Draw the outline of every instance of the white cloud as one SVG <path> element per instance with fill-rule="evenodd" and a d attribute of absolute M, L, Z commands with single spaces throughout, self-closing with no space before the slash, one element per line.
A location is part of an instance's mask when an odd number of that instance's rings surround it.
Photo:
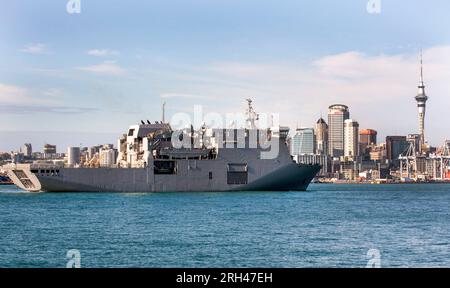
<path fill-rule="evenodd" d="M 30 100 L 28 96 L 27 95 L 27 89 L 21 87 L 10 85 L 8 85 L 0 83 L 0 103 L 4 104 L 8 104 L 26 101 Z"/>
<path fill-rule="evenodd" d="M 87 52 L 88 55 L 93 56 L 100 57 L 117 56 L 121 54 L 119 52 L 115 50 L 103 49 L 92 49 Z"/>
<path fill-rule="evenodd" d="M 126 70 L 122 68 L 116 64 L 116 61 L 103 61 L 105 62 L 96 65 L 84 67 L 81 67 L 77 68 L 78 70 L 85 71 L 96 74 L 105 75 L 110 75 L 114 76 L 126 74 Z"/>
<path fill-rule="evenodd" d="M 46 89 L 41 93 L 44 95 L 53 98 L 62 97 L 64 95 L 64 91 L 62 89 L 58 88 L 48 88 L 50 89 Z"/>
<path fill-rule="evenodd" d="M 49 105 L 58 104 L 55 97 L 63 95 L 63 90 L 58 88 L 41 89 L 32 89 L 24 87 L 0 83 L 0 104 L 3 105 Z"/>
<path fill-rule="evenodd" d="M 29 44 L 24 47 L 25 48 L 20 49 L 21 52 L 32 54 L 44 54 L 48 53 L 48 50 L 46 45 L 41 43 L 36 43 L 32 44 Z"/>
<path fill-rule="evenodd" d="M 76 114 L 97 111 L 97 109 L 86 107 L 78 107 L 62 105 L 60 99 L 54 99 L 64 94 L 64 90 L 57 88 L 53 88 L 41 90 L 37 89 L 32 89 L 0 83 L 0 113 L 9 114 L 19 114 L 42 113 Z"/>
<path fill-rule="evenodd" d="M 56 78 L 70 78 L 71 76 L 69 72 L 68 74 L 69 71 L 63 69 L 43 68 L 28 68 L 27 71 L 40 76 Z"/>

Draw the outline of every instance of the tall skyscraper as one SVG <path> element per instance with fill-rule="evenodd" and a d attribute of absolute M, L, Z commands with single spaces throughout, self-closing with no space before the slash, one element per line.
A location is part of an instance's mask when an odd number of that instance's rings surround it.
<path fill-rule="evenodd" d="M 328 121 L 328 152 L 331 157 L 340 157 L 344 155 L 344 121 L 350 118 L 349 111 L 347 106 L 339 104 L 329 106 Z"/>
<path fill-rule="evenodd" d="M 116 163 L 117 155 L 117 150 L 105 145 L 100 151 L 100 166 L 103 167 L 111 167 Z"/>
<path fill-rule="evenodd" d="M 406 136 L 387 136 L 386 139 L 386 156 L 393 166 L 398 167 L 399 165 L 399 156 L 407 150 L 409 146 L 409 144 Z"/>
<path fill-rule="evenodd" d="M 316 153 L 322 155 L 327 155 L 328 153 L 328 126 L 324 119 L 320 118 L 317 122 L 315 127 L 316 145 Z"/>
<path fill-rule="evenodd" d="M 362 156 L 362 160 L 363 160 L 367 161 L 371 159 L 370 153 L 375 151 L 376 150 L 372 151 L 377 143 L 377 131 L 370 129 L 367 129 L 360 131 L 359 140 L 359 155 Z"/>
<path fill-rule="evenodd" d="M 32 144 L 30 143 L 25 143 L 22 148 L 22 152 L 24 155 L 24 157 L 30 159 L 32 156 Z"/>
<path fill-rule="evenodd" d="M 360 142 L 361 146 L 368 147 L 366 146 L 372 145 L 376 145 L 377 143 L 377 131 L 370 129 L 360 130 Z"/>
<path fill-rule="evenodd" d="M 295 134 L 292 138 L 291 143 L 291 155 L 315 154 L 315 140 L 314 129 L 312 128 L 300 128 L 298 129 L 297 129 Z"/>
<path fill-rule="evenodd" d="M 67 156 L 67 162 L 70 167 L 73 167 L 79 164 L 80 164 L 80 147 L 68 147 Z"/>
<path fill-rule="evenodd" d="M 347 119 L 344 123 L 344 156 L 352 158 L 354 161 L 359 155 L 359 125 L 357 121 L 349 119 Z"/>
<path fill-rule="evenodd" d="M 56 145 L 46 144 L 44 146 L 44 154 L 56 154 Z"/>
<path fill-rule="evenodd" d="M 428 97 L 425 92 L 425 87 L 423 77 L 423 64 L 422 55 L 421 53 L 420 66 L 420 80 L 418 88 L 419 90 L 417 96 L 416 95 L 415 99 L 417 102 L 418 111 L 419 129 L 419 134 L 421 138 L 420 141 L 420 152 L 425 142 L 425 122 L 426 104 Z"/>

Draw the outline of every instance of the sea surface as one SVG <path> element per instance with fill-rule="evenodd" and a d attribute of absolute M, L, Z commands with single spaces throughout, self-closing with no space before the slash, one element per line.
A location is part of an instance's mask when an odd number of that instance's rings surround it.
<path fill-rule="evenodd" d="M 44 193 L 34 194 L 21 192 L 14 186 L 0 186 L 0 267 L 66 267 L 68 250 L 76 249 L 80 252 L 80 267 L 366 267 L 369 259 L 367 254 L 370 249 L 378 249 L 380 267 L 450 267 L 450 185 L 431 184 L 419 185 L 346 185 L 312 184 L 307 192 L 247 192 L 225 193 L 141 193 L 125 194 L 103 193 Z"/>

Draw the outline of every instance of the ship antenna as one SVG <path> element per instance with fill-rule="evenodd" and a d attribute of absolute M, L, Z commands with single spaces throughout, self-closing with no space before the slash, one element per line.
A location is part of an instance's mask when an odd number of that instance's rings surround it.
<path fill-rule="evenodd" d="M 247 116 L 247 123 L 250 129 L 255 129 L 256 126 L 255 121 L 257 117 L 257 115 L 254 110 L 252 104 L 253 100 L 249 98 L 247 99 L 246 100 L 248 104 L 248 107 L 246 112 Z"/>

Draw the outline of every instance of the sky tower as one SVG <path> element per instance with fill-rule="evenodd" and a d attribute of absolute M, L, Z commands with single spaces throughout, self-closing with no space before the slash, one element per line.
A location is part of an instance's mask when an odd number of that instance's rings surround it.
<path fill-rule="evenodd" d="M 426 104 L 428 97 L 425 92 L 425 87 L 423 79 L 423 65 L 422 54 L 421 52 L 420 65 L 420 80 L 418 88 L 419 90 L 417 96 L 416 95 L 415 99 L 417 102 L 418 111 L 419 127 L 420 142 L 421 146 L 420 149 L 422 148 L 425 142 L 425 122 Z"/>

